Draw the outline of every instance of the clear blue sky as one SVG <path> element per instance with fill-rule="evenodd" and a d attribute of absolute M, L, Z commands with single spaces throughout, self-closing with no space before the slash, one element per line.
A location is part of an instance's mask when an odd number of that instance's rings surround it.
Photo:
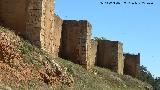
<path fill-rule="evenodd" d="M 117 40 L 123 42 L 124 46 L 124 52 L 135 53 L 135 54 L 140 53 L 141 53 L 141 65 L 142 65 L 146 66 L 149 71 L 154 75 L 156 76 L 160 76 L 160 1 L 158 0 L 137 0 L 137 2 L 154 2 L 154 5 L 133 5 L 129 4 L 125 5 L 126 4 L 114 5 L 100 4 L 100 1 L 120 1 L 118 2 L 127 1 L 125 2 L 131 1 L 135 2 L 135 0 L 56 0 L 55 12 L 63 19 L 67 19 L 76 20 L 86 19 L 92 24 L 93 30 L 93 37 L 104 37 L 111 40 Z"/>

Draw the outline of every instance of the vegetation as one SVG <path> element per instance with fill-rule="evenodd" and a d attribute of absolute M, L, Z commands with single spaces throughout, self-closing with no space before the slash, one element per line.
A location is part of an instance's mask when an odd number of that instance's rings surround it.
<path fill-rule="evenodd" d="M 94 40 L 98 41 L 101 40 L 108 40 L 104 37 L 94 37 Z"/>
<path fill-rule="evenodd" d="M 131 76 L 124 75 L 120 75 L 111 71 L 110 70 L 105 68 L 95 67 L 91 70 L 89 72 L 80 66 L 69 61 L 61 59 L 58 59 L 56 62 L 62 66 L 62 65 L 67 68 L 68 72 L 70 72 L 72 75 L 75 81 L 74 83 L 74 87 L 72 87 L 73 90 L 152 90 L 150 85 L 146 83 L 144 83 L 136 79 L 131 77 Z M 65 90 L 70 90 L 71 88 L 66 88 L 65 86 Z"/>
<path fill-rule="evenodd" d="M 153 86 L 154 90 L 160 90 L 160 77 L 158 77 L 154 78 L 154 77 L 147 69 L 147 68 L 142 65 L 142 66 L 139 67 L 140 71 L 139 75 L 136 77 L 138 79 L 144 82 L 148 83 Z M 103 40 L 108 40 L 106 38 L 102 37 L 94 37 L 94 40 L 98 41 Z"/>
<path fill-rule="evenodd" d="M 9 31 L 9 30 L 2 27 L 0 27 L 0 45 L 4 46 L 0 48 L 0 74 L 1 78 L 0 85 L 0 89 L 6 90 L 7 89 L 18 89 L 23 90 L 27 89 L 38 90 L 55 90 L 53 89 L 60 90 L 152 90 L 152 87 L 148 84 L 126 75 L 119 75 L 107 69 L 98 67 L 94 67 L 92 70 L 88 71 L 83 68 L 79 65 L 73 63 L 69 61 L 59 58 L 56 59 L 49 55 L 45 52 L 34 46 L 27 41 L 24 40 L 18 36 L 13 33 L 15 32 Z M 9 57 L 4 58 L 2 57 L 7 56 L 11 54 L 12 56 L 15 55 L 20 55 L 21 58 L 17 58 L 12 60 L 10 59 L 6 59 Z M 6 41 L 2 40 L 6 37 Z M 4 51 L 6 52 L 8 53 L 4 53 Z M 159 78 L 157 78 L 158 82 Z M 9 48 L 6 47 L 11 47 Z M 13 53 L 10 52 L 15 52 Z"/>
<path fill-rule="evenodd" d="M 138 79 L 144 82 L 151 84 L 153 86 L 154 90 L 160 90 L 160 77 L 158 77 L 154 78 L 152 74 L 147 70 L 147 68 L 142 65 L 141 67 L 140 65 L 140 72 L 138 76 L 137 77 Z"/>
<path fill-rule="evenodd" d="M 37 89 L 37 88 L 41 90 L 47 89 L 51 89 L 51 90 L 56 88 L 59 86 L 63 85 L 70 86 L 73 82 L 72 78 L 69 74 L 68 72 L 63 71 L 63 68 L 53 61 L 55 60 L 51 58 L 52 57 L 42 50 L 31 44 L 27 41 L 14 34 L 14 32 L 9 30 L 2 27 L 0 27 L 0 73 L 1 78 L 0 83 L 0 89 L 12 88 L 13 89 Z"/>
<path fill-rule="evenodd" d="M 155 79 L 154 90 L 160 90 L 160 77 L 158 77 Z"/>

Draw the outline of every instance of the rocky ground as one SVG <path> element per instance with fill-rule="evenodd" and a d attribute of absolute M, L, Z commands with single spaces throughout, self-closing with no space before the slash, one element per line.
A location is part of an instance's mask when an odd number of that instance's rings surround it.
<path fill-rule="evenodd" d="M 12 85 L 16 88 L 18 88 L 20 86 L 19 84 L 23 83 L 27 89 L 27 85 L 29 85 L 30 81 L 34 80 L 38 80 L 52 86 L 58 86 L 63 84 L 64 85 L 71 86 L 73 83 L 74 82 L 72 76 L 70 75 L 57 64 L 53 59 L 49 58 L 49 55 L 45 54 L 46 53 L 33 46 L 26 41 L 25 41 L 18 36 L 14 34 L 14 32 L 8 30 L 2 27 L 0 27 L 0 73 L 0 83 L 2 83 L 8 85 Z"/>

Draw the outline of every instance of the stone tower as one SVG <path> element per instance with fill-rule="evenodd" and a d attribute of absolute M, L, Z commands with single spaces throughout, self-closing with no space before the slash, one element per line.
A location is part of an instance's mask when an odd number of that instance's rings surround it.
<path fill-rule="evenodd" d="M 90 23 L 88 21 L 84 20 L 77 21 L 75 20 L 64 20 L 63 23 L 62 36 L 62 40 L 61 57 L 65 59 L 71 60 L 73 62 L 81 65 L 87 69 L 90 69 L 90 64 L 91 62 L 90 57 L 91 53 L 90 55 L 91 49 L 91 31 L 92 27 Z"/>
<path fill-rule="evenodd" d="M 118 74 L 123 74 L 124 63 L 123 50 L 123 44 L 121 42 L 117 41 L 104 40 L 100 40 L 98 41 L 97 54 L 97 58 L 96 62 L 97 66 L 108 68 L 115 72 L 120 73 Z"/>
<path fill-rule="evenodd" d="M 128 54 L 124 54 L 125 59 L 124 60 L 124 74 L 134 76 L 132 77 L 136 77 L 139 72 L 140 60 L 140 53 L 138 53 L 138 55 L 131 54 L 127 53 Z"/>

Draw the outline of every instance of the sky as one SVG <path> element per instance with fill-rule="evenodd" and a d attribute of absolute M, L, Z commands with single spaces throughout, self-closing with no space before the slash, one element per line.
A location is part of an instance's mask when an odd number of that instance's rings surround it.
<path fill-rule="evenodd" d="M 55 13 L 59 15 L 62 19 L 67 20 L 88 20 L 92 25 L 92 37 L 105 37 L 105 38 L 110 40 L 119 41 L 123 43 L 123 48 L 124 52 L 134 54 L 141 53 L 141 65 L 142 65 L 146 66 L 149 71 L 156 77 L 156 76 L 160 77 L 160 0 L 108 0 L 56 0 L 55 4 Z M 135 1 L 140 3 L 145 2 L 145 3 L 150 2 L 148 3 L 152 2 L 155 4 L 137 4 L 139 5 L 131 4 L 124 4 L 124 2 L 135 2 Z M 109 5 L 104 3 L 104 2 L 113 2 L 114 1 L 122 3 L 117 5 L 111 4 Z M 99 2 L 103 2 L 102 4 Z"/>

